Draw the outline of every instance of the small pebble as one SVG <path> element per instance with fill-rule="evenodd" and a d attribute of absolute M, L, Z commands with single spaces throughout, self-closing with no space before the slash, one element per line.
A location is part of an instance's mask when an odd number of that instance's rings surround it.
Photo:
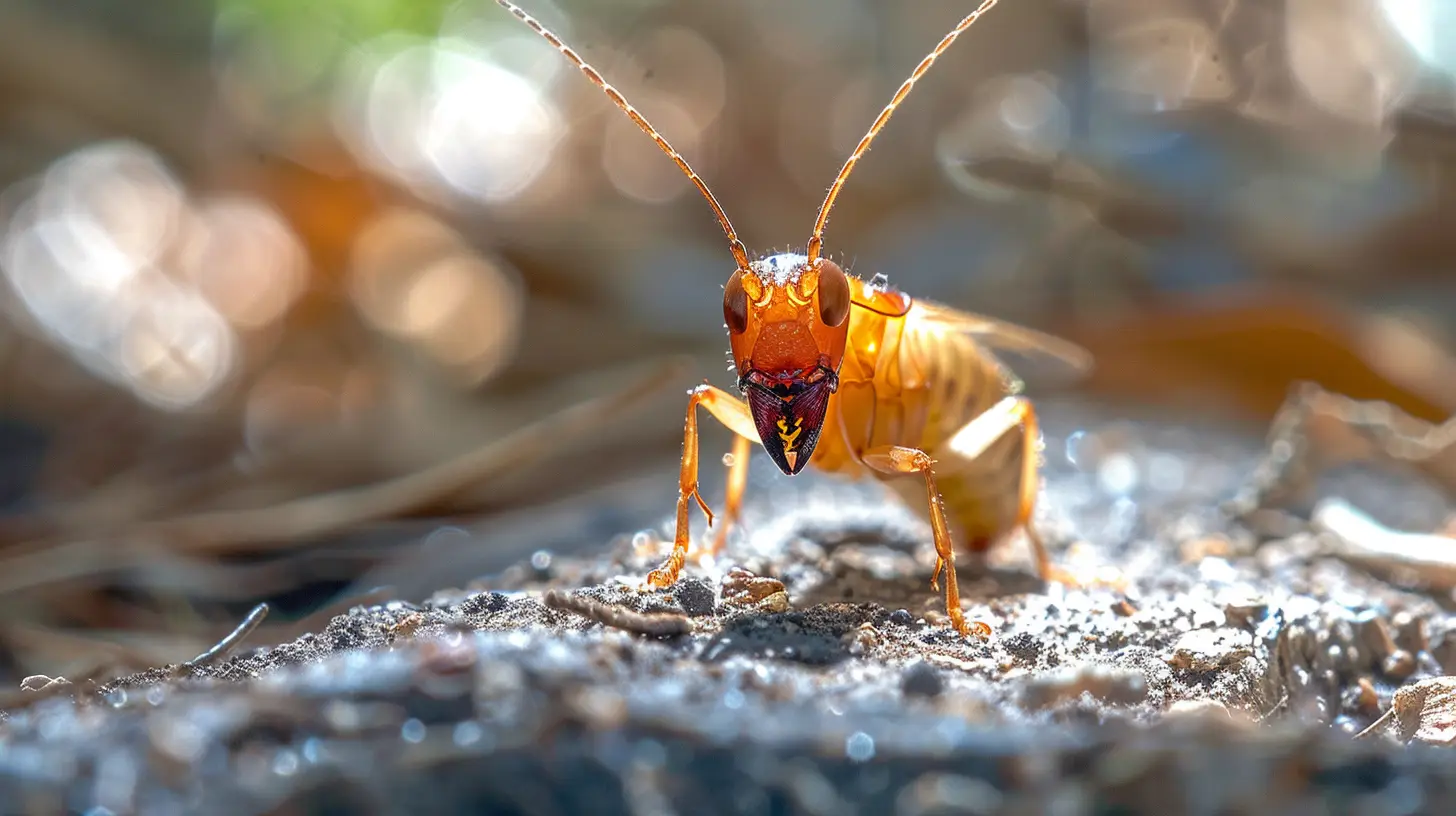
<path fill-rule="evenodd" d="M 920 661 L 912 664 L 902 673 L 901 686 L 902 694 L 907 697 L 919 697 L 932 698 L 941 694 L 944 689 L 945 683 L 940 671 L 926 662 Z"/>
<path fill-rule="evenodd" d="M 499 592 L 491 591 L 476 594 L 464 599 L 458 606 L 459 611 L 466 614 L 484 614 L 497 612 L 505 607 L 508 601 L 507 597 Z"/>
<path fill-rule="evenodd" d="M 1176 669 L 1207 672 L 1237 664 L 1252 653 L 1252 639 L 1246 631 L 1228 628 L 1192 630 L 1183 634 L 1174 644 L 1173 653 L 1165 659 L 1169 665 Z"/>
<path fill-rule="evenodd" d="M 790 607 L 784 583 L 776 579 L 758 575 L 749 570 L 735 566 L 722 580 L 722 598 L 725 603 L 743 607 L 757 607 L 775 612 L 785 611 Z"/>
<path fill-rule="evenodd" d="M 1021 632 L 1004 640 L 1002 645 L 1006 652 L 1012 656 L 1016 662 L 1025 665 L 1035 664 L 1041 656 L 1044 645 L 1028 632 Z"/>
<path fill-rule="evenodd" d="M 1376 661 L 1383 665 L 1388 658 L 1394 655 L 1398 648 L 1392 638 L 1388 624 L 1384 618 L 1371 614 L 1356 623 L 1356 634 L 1358 642 L 1362 649 Z"/>
<path fill-rule="evenodd" d="M 1417 664 L 1414 655 L 1404 649 L 1398 649 L 1386 657 L 1382 664 L 1382 671 L 1389 678 L 1396 681 L 1403 681 L 1409 678 L 1415 671 Z"/>
<path fill-rule="evenodd" d="M 684 578 L 677 583 L 673 590 L 674 597 L 683 611 L 690 616 L 697 617 L 712 614 L 715 608 L 716 602 L 714 590 L 707 581 L 696 578 Z"/>
<path fill-rule="evenodd" d="M 1407 611 L 1403 611 L 1392 617 L 1392 625 L 1395 629 L 1394 639 L 1397 645 L 1401 648 L 1414 653 L 1418 653 L 1430 650 L 1430 641 L 1426 622 L 1424 618 L 1416 616 Z"/>
<path fill-rule="evenodd" d="M 1358 696 L 1356 704 L 1365 713 L 1378 713 L 1380 709 L 1379 697 L 1370 679 L 1362 676 L 1358 681 Z"/>
<path fill-rule="evenodd" d="M 889 621 L 893 624 L 901 626 L 911 626 L 914 622 L 914 618 L 908 610 L 902 608 L 896 610 L 890 614 Z"/>
<path fill-rule="evenodd" d="M 1229 626 L 1241 628 L 1249 628 L 1263 620 L 1268 614 L 1268 603 L 1258 599 L 1250 598 L 1225 605 L 1224 612 L 1226 621 Z"/>
<path fill-rule="evenodd" d="M 853 631 L 846 634 L 843 639 L 846 643 L 848 652 L 854 656 L 862 656 L 870 652 L 880 644 L 879 632 L 870 623 L 865 623 Z"/>

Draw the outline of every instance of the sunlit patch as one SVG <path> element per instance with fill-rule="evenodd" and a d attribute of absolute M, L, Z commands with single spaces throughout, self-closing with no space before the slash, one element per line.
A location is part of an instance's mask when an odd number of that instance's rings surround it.
<path fill-rule="evenodd" d="M 449 190 L 493 205 L 513 200 L 528 188 L 548 166 L 565 129 L 558 112 L 535 83 L 493 61 L 485 50 L 463 39 L 422 40 L 394 37 L 377 40 L 355 53 L 355 69 L 341 98 L 338 128 L 342 137 L 364 162 L 427 195 Z"/>
<path fill-rule="evenodd" d="M 1335 11 L 1331 5 L 1317 0 L 1291 0 L 1287 7 L 1288 55 L 1289 67 L 1294 81 L 1307 98 L 1325 112 L 1357 125 L 1372 126 L 1382 125 L 1415 83 L 1419 66 L 1405 51 L 1405 44 L 1390 36 L 1389 29 L 1371 25 L 1378 12 L 1371 8 L 1364 14 Z"/>
<path fill-rule="evenodd" d="M 110 382 L 129 388 L 142 400 L 164 409 L 193 407 L 221 390 L 237 367 L 240 353 L 235 327 L 256 328 L 280 318 L 302 286 L 305 271 L 301 245 L 286 224 L 263 205 L 240 198 L 198 208 L 156 154 L 135 142 L 117 141 L 88 146 L 56 162 L 42 177 L 33 194 L 19 203 L 0 237 L 0 268 L 14 293 L 17 325 L 30 327 L 73 356 L 81 366 Z"/>
<path fill-rule="evenodd" d="M 351 274 L 351 293 L 356 306 L 368 321 L 380 329 L 422 351 L 450 373 L 472 385 L 490 376 L 514 354 L 524 296 L 514 272 L 498 260 L 482 257 L 448 226 L 421 212 L 401 209 L 389 212 L 368 226 L 356 245 Z"/>
<path fill-rule="evenodd" d="M 1379 5 L 1391 25 L 1421 59 L 1431 67 L 1449 74 L 1456 73 L 1456 48 L 1449 33 L 1456 22 L 1456 7 L 1447 0 L 1380 0 Z"/>

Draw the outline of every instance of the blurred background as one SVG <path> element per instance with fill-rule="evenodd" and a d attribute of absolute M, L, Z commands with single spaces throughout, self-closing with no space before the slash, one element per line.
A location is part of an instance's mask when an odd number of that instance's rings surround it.
<path fill-rule="evenodd" d="M 0 685 L 30 673 L 73 674 L 184 660 L 214 640 L 258 600 L 276 609 L 256 641 L 279 641 L 362 599 L 415 598 L 525 557 L 596 546 L 662 522 L 672 509 L 685 389 L 705 379 L 728 388 L 720 292 L 733 264 L 712 214 L 669 160 L 551 47 L 489 0 L 149 0 L 2 0 L 0 29 Z M 1447 0 L 1003 0 L 920 83 L 846 186 L 827 231 L 827 253 L 866 277 L 881 271 L 907 292 L 1057 333 L 1087 345 L 1099 363 L 1078 397 L 1140 412 L 1242 423 L 1259 435 L 1297 379 L 1440 421 L 1456 408 L 1456 15 Z M 824 191 L 852 146 L 914 64 L 973 6 L 971 0 L 531 0 L 525 5 L 621 89 L 707 179 L 752 251 L 803 247 Z M 704 462 L 714 465 L 727 435 L 705 429 Z M 690 360 L 654 379 L 669 354 Z"/>

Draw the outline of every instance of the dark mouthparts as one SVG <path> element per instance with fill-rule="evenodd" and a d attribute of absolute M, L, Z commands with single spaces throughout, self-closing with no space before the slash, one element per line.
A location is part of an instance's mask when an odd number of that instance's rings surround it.
<path fill-rule="evenodd" d="M 754 368 L 740 377 L 737 385 L 741 393 L 745 393 L 750 386 L 760 388 L 781 399 L 792 400 L 810 388 L 819 385 L 827 378 L 830 393 L 837 391 L 838 379 L 836 372 L 823 365 L 818 365 L 806 375 L 800 370 L 778 375 L 771 375 Z"/>
<path fill-rule="evenodd" d="M 829 369 L 820 365 L 803 377 L 800 372 L 776 376 L 754 370 L 741 380 L 741 387 L 746 398 L 764 449 L 785 474 L 793 475 L 801 471 L 810 461 L 824 424 L 830 396 L 837 388 L 837 375 Z"/>

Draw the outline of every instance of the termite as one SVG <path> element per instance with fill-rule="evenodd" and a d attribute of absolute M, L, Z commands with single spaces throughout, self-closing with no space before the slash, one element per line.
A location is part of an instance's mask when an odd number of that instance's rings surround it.
<path fill-rule="evenodd" d="M 941 39 L 901 85 L 842 166 L 820 208 L 804 253 L 780 253 L 752 260 L 721 205 L 693 168 L 625 97 L 562 40 L 509 0 L 496 0 L 564 55 L 674 161 L 705 199 L 720 223 L 736 266 L 726 283 L 723 308 L 741 398 L 707 383 L 689 392 L 673 549 L 663 565 L 647 575 L 645 588 L 667 588 L 677 581 L 689 554 L 689 507 L 695 501 L 713 526 L 714 515 L 698 492 L 698 410 L 700 406 L 735 434 L 722 519 L 708 552 L 719 553 L 742 504 L 751 444 L 757 440 L 783 473 L 792 476 L 809 467 L 854 479 L 869 474 L 889 483 L 908 501 L 922 506 L 932 529 L 937 557 L 930 588 L 939 593 L 939 575 L 945 574 L 945 605 L 952 625 L 962 636 L 991 634 L 986 623 L 968 624 L 960 607 L 953 542 L 979 555 L 1019 529 L 1030 541 L 1042 579 L 1075 584 L 1075 579 L 1052 564 L 1031 521 L 1039 487 L 1041 437 L 1033 404 L 1022 395 L 1022 383 L 992 350 L 1010 350 L 1066 365 L 1078 375 L 1090 369 L 1091 356 L 1078 346 L 1040 332 L 911 297 L 889 287 L 883 275 L 864 282 L 822 255 L 823 235 L 832 206 L 857 163 L 915 84 L 953 43 L 998 1 L 985 0 Z M 905 480 L 918 475 L 924 486 Z"/>

